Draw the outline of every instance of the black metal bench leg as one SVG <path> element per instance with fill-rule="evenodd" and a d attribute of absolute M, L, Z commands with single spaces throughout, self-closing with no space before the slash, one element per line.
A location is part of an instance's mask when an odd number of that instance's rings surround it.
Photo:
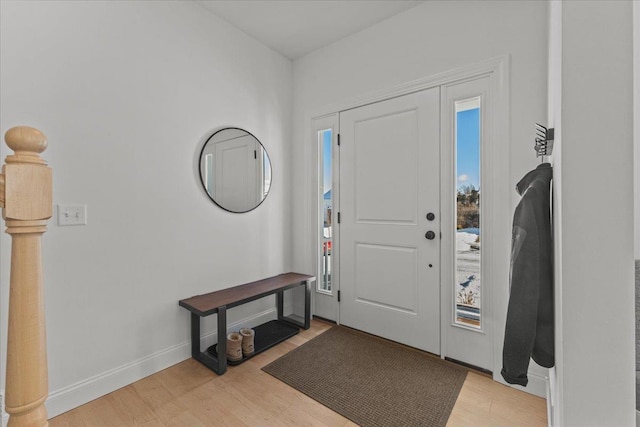
<path fill-rule="evenodd" d="M 305 281 L 298 284 L 304 287 L 304 300 L 305 306 L 302 321 L 296 320 L 301 317 L 296 315 L 297 319 L 288 316 L 284 316 L 283 309 L 284 302 L 283 301 L 284 291 L 281 291 L 276 294 L 277 312 L 278 320 L 300 328 L 309 329 L 311 316 L 310 312 L 311 300 L 311 281 Z"/>
<path fill-rule="evenodd" d="M 217 358 L 208 353 L 200 351 L 200 318 L 197 314 L 191 313 L 191 353 L 193 358 L 211 369 L 219 375 L 224 374 L 227 369 L 226 346 L 226 307 L 222 307 L 218 309 L 218 335 Z"/>
<path fill-rule="evenodd" d="M 224 306 L 218 308 L 217 318 L 218 340 L 217 348 L 218 370 L 217 374 L 221 375 L 226 372 L 227 368 L 226 346 L 227 344 L 227 324 L 226 307 Z"/>
<path fill-rule="evenodd" d="M 284 300 L 283 295 L 284 297 L 284 291 L 279 291 L 281 292 L 277 292 L 276 296 L 277 308 L 277 317 L 278 319 L 282 319 L 284 317 L 283 312 L 283 308 Z"/>
<path fill-rule="evenodd" d="M 308 280 L 304 282 L 305 288 L 305 302 L 304 325 L 304 329 L 310 329 L 311 311 L 311 282 Z"/>
<path fill-rule="evenodd" d="M 192 357 L 196 358 L 197 354 L 201 353 L 200 348 L 200 316 L 199 316 L 191 312 L 191 349 Z"/>

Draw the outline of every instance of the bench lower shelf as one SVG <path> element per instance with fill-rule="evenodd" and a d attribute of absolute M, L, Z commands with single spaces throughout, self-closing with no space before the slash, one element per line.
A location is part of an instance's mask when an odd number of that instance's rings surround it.
<path fill-rule="evenodd" d="M 296 273 L 287 273 L 265 279 L 193 297 L 179 301 L 179 305 L 185 308 L 191 312 L 190 330 L 191 338 L 191 353 L 193 358 L 219 375 L 225 374 L 228 363 L 226 355 L 227 317 L 227 310 L 246 303 L 275 294 L 276 298 L 277 321 L 268 322 L 255 328 L 256 334 L 254 341 L 255 355 L 277 344 L 298 333 L 300 328 L 309 329 L 311 318 L 311 284 L 315 277 Z M 217 336 L 224 338 L 217 343 L 220 357 L 216 354 L 215 348 L 210 348 L 206 351 L 201 351 L 201 318 L 217 313 Z M 284 292 L 299 288 L 304 287 L 304 316 L 284 315 Z M 247 356 L 240 361 L 248 360 L 251 356 Z"/>
<path fill-rule="evenodd" d="M 279 320 L 273 320 L 252 328 L 255 330 L 254 345 L 255 352 L 248 356 L 244 356 L 241 360 L 235 361 L 227 360 L 227 365 L 239 365 L 252 357 L 299 333 L 299 328 Z M 207 353 L 216 358 L 217 358 L 217 343 L 207 348 Z"/>

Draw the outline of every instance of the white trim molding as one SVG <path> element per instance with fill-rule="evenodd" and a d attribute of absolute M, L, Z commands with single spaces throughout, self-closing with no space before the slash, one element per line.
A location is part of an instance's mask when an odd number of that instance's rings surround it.
<path fill-rule="evenodd" d="M 548 417 L 548 425 L 558 427 L 562 426 L 562 396 L 560 392 L 563 386 L 563 378 L 558 373 L 557 363 L 563 359 L 562 336 L 563 327 L 562 270 L 562 207 L 561 203 L 562 179 L 562 125 L 561 121 L 562 99 L 562 10 L 563 6 L 561 0 L 552 0 L 549 4 L 549 45 L 547 109 L 548 113 L 547 122 L 548 126 L 555 129 L 554 141 L 555 147 L 549 162 L 553 165 L 552 196 L 552 215 L 554 250 L 554 319 L 555 325 L 554 329 L 555 337 L 554 345 L 556 365 L 550 371 L 549 397 L 547 401 Z"/>
<path fill-rule="evenodd" d="M 449 84 L 475 77 L 479 75 L 492 73 L 498 71 L 504 72 L 508 69 L 509 59 L 509 55 L 502 55 L 483 61 L 405 83 L 353 97 L 310 111 L 306 116 L 306 123 L 310 123 L 312 119 L 355 108 L 392 98 L 416 92 L 445 84 Z"/>
<path fill-rule="evenodd" d="M 9 417 L 7 413 L 5 411 L 4 398 L 5 394 L 5 390 L 4 388 L 0 390 L 0 412 L 2 424 L 2 427 L 6 427 L 8 422 Z"/>
<path fill-rule="evenodd" d="M 190 358 L 191 354 L 191 342 L 187 340 L 139 359 L 54 391 L 50 393 L 46 403 L 47 410 L 50 418 L 54 417 L 139 380 Z M 253 327 L 276 318 L 277 311 L 273 308 L 263 312 L 240 320 L 228 326 L 228 330 L 237 330 L 244 327 Z M 217 331 L 201 335 L 201 342 L 217 342 Z M 6 425 L 5 414 L 3 414 L 3 426 Z"/>

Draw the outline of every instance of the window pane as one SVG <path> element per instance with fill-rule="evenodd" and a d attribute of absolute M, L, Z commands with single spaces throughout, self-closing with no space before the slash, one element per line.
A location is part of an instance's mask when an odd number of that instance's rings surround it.
<path fill-rule="evenodd" d="M 333 200 L 332 195 L 332 130 L 329 129 L 318 132 L 318 142 L 320 147 L 321 159 L 321 196 L 320 205 L 322 211 L 320 217 L 322 232 L 321 246 L 320 250 L 322 255 L 321 277 L 318 281 L 318 290 L 329 292 L 332 290 L 331 274 L 332 272 L 331 260 L 332 244 L 332 204 Z"/>
<path fill-rule="evenodd" d="M 454 291 L 455 303 L 455 323 L 474 328 L 481 329 L 481 250 L 480 207 L 481 199 L 480 170 L 481 135 L 480 128 L 480 97 L 455 102 L 455 141 L 456 163 L 456 231 L 455 287 Z"/>

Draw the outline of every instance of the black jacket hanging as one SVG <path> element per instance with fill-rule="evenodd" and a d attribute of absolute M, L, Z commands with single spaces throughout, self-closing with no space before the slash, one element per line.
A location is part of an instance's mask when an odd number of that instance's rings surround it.
<path fill-rule="evenodd" d="M 502 377 L 509 383 L 526 386 L 528 381 L 527 374 L 530 357 L 539 365 L 549 368 L 554 366 L 554 316 L 553 293 L 553 259 L 550 211 L 550 184 L 552 177 L 552 169 L 549 163 L 544 163 L 525 175 L 516 188 L 522 198 L 515 211 L 513 220 L 510 283 L 510 292 L 504 340 Z"/>

